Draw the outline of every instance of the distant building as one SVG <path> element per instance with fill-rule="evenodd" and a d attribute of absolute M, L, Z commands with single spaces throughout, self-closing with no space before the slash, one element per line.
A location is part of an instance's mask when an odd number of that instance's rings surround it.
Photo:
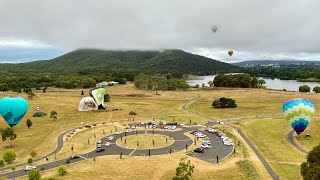
<path fill-rule="evenodd" d="M 101 82 L 97 84 L 96 83 L 96 87 L 105 87 L 109 85 L 118 85 L 119 83 L 120 82 L 111 81 L 109 82 Z"/>

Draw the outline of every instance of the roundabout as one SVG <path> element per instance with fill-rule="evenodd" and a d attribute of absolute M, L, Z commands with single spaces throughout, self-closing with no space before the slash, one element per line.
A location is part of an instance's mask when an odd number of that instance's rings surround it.
<path fill-rule="evenodd" d="M 118 140 L 116 143 L 117 145 L 121 147 L 128 148 L 133 149 L 131 148 L 144 149 L 155 149 L 164 147 L 172 145 L 174 142 L 174 140 L 168 136 L 157 134 L 140 134 L 138 135 L 133 135 L 125 137 L 123 140 Z"/>

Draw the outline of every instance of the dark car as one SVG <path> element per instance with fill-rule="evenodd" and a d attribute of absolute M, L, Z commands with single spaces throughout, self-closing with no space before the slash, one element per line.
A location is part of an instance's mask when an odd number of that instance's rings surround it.
<path fill-rule="evenodd" d="M 97 148 L 96 151 L 97 152 L 101 152 L 105 150 L 106 149 L 101 148 Z"/>
<path fill-rule="evenodd" d="M 71 158 L 69 159 L 76 159 L 81 157 L 78 155 L 73 155 L 69 157 Z"/>
<path fill-rule="evenodd" d="M 193 151 L 199 153 L 204 153 L 204 149 L 202 148 L 197 148 Z"/>
<path fill-rule="evenodd" d="M 192 134 L 193 134 L 198 131 L 195 130 L 193 130 L 189 133 Z"/>

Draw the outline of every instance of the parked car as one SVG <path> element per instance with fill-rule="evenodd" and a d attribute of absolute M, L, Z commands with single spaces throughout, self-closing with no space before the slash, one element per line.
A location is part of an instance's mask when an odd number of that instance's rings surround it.
<path fill-rule="evenodd" d="M 101 144 L 102 142 L 102 140 L 98 140 L 97 143 L 97 144 Z"/>
<path fill-rule="evenodd" d="M 167 129 L 171 130 L 171 126 L 167 126 Z"/>
<path fill-rule="evenodd" d="M 36 166 L 26 166 L 24 170 L 27 171 L 29 171 L 33 169 L 37 169 Z"/>
<path fill-rule="evenodd" d="M 311 137 L 310 134 L 306 134 L 306 140 L 310 140 Z"/>
<path fill-rule="evenodd" d="M 186 124 L 182 123 L 181 122 L 180 126 L 184 126 Z"/>
<path fill-rule="evenodd" d="M 101 148 L 97 148 L 96 151 L 97 152 L 101 152 L 105 150 L 106 149 Z"/>
<path fill-rule="evenodd" d="M 69 157 L 71 158 L 69 159 L 76 159 L 81 157 L 78 155 L 73 155 Z"/>
<path fill-rule="evenodd" d="M 197 148 L 193 151 L 199 153 L 204 153 L 204 149 L 202 148 Z"/>
<path fill-rule="evenodd" d="M 132 129 L 135 129 L 137 127 L 135 126 L 131 126 Z"/>
<path fill-rule="evenodd" d="M 101 144 L 97 144 L 97 148 L 101 148 L 103 146 Z"/>
<path fill-rule="evenodd" d="M 193 134 L 197 132 L 196 130 L 193 130 L 189 133 L 192 134 Z"/>
<path fill-rule="evenodd" d="M 211 144 L 210 140 L 202 140 L 202 144 L 206 144 L 211 145 Z"/>
<path fill-rule="evenodd" d="M 110 142 L 106 142 L 105 145 L 106 147 L 107 145 L 107 147 L 111 145 L 111 143 Z"/>
<path fill-rule="evenodd" d="M 175 130 L 176 128 L 175 124 L 173 127 L 172 125 L 172 130 Z"/>
<path fill-rule="evenodd" d="M 115 134 L 119 135 L 123 133 L 121 131 L 117 131 Z"/>
<path fill-rule="evenodd" d="M 114 139 L 114 137 L 113 136 L 109 136 L 108 139 L 110 141 Z"/>
<path fill-rule="evenodd" d="M 207 144 L 203 144 L 199 147 L 201 148 L 208 149 L 212 147 Z"/>
<path fill-rule="evenodd" d="M 195 135 L 200 138 L 205 138 L 207 136 L 203 134 L 197 134 L 199 135 Z"/>
<path fill-rule="evenodd" d="M 157 126 L 156 125 L 152 125 L 152 128 L 156 128 Z"/>
<path fill-rule="evenodd" d="M 134 130 L 128 129 L 127 128 L 126 133 L 129 133 L 133 131 Z"/>

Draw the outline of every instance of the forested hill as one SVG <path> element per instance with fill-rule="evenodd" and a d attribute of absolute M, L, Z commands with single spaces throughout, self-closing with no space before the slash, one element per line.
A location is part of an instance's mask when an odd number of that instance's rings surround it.
<path fill-rule="evenodd" d="M 191 74 L 203 75 L 210 74 L 214 74 L 220 72 L 238 72 L 240 68 L 235 66 L 208 58 L 201 56 L 185 52 L 181 50 L 149 51 L 111 51 L 91 49 L 82 49 L 73 51 L 51 60 L 36 61 L 32 62 L 16 64 L 0 64 L 0 70 L 10 72 L 41 72 L 58 74 L 68 74 L 72 73 L 77 74 L 87 74 L 115 72 L 132 72 L 155 73 L 168 73 Z"/>

